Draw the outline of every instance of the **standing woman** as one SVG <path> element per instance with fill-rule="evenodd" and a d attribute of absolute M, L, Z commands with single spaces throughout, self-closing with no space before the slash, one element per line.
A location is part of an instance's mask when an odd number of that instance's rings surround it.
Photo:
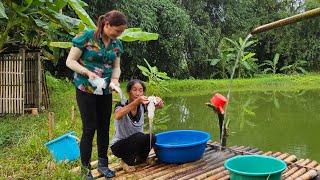
<path fill-rule="evenodd" d="M 92 144 L 95 132 L 97 130 L 98 167 L 98 171 L 103 174 L 107 179 L 115 176 L 115 172 L 108 168 L 108 161 L 107 152 L 109 144 L 109 134 L 110 118 L 112 110 L 112 96 L 110 88 L 110 82 L 119 85 L 119 78 L 121 73 L 120 66 L 120 56 L 123 52 L 123 48 L 120 40 L 116 39 L 127 28 L 127 17 L 119 11 L 113 10 L 99 17 L 98 22 L 97 29 L 86 29 L 72 40 L 73 46 L 70 51 L 66 63 L 67 66 L 74 71 L 74 83 L 76 87 L 76 99 L 80 111 L 82 122 L 82 135 L 80 143 L 80 149 L 82 168 L 82 173 L 86 175 L 88 179 L 94 179 L 90 171 L 90 165 L 92 150 Z M 98 94 L 96 90 L 96 85 L 89 83 L 96 78 L 103 78 L 107 86 Z"/>

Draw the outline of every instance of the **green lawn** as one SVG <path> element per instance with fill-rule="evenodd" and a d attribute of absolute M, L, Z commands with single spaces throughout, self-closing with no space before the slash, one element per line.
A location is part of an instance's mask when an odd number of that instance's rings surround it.
<path fill-rule="evenodd" d="M 52 158 L 44 144 L 49 141 L 47 123 L 47 115 L 49 111 L 55 113 L 55 138 L 69 131 L 76 131 L 79 138 L 81 130 L 81 122 L 75 100 L 75 89 L 71 83 L 65 80 L 58 80 L 48 75 L 48 85 L 50 93 L 51 107 L 48 111 L 43 112 L 38 116 L 27 115 L 23 116 L 5 116 L 0 118 L 0 177 L 11 177 L 15 179 L 21 178 L 26 179 L 41 179 L 78 179 L 79 175 L 68 172 L 70 169 L 79 165 L 79 161 L 63 164 L 56 165 L 55 167 L 50 166 L 50 162 L 52 162 Z M 265 76 L 249 79 L 237 79 L 233 81 L 232 87 L 232 91 L 258 90 L 288 90 L 293 91 L 301 89 L 308 89 L 319 88 L 320 78 L 319 74 L 308 74 L 310 75 L 290 76 Z M 185 96 L 212 93 L 218 91 L 226 91 L 230 83 L 230 80 L 171 80 L 167 82 L 167 87 L 172 91 L 171 93 L 163 92 L 161 97 L 176 96 Z M 71 123 L 71 110 L 72 106 L 76 107 L 76 124 Z M 97 158 L 96 150 L 94 144 L 93 155 L 93 160 Z M 112 121 L 110 135 L 112 136 L 114 130 Z M 112 156 L 111 161 L 116 160 Z"/>

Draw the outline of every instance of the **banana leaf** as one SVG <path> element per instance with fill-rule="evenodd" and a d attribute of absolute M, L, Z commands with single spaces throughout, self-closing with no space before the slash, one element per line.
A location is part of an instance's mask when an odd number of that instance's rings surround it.
<path fill-rule="evenodd" d="M 82 1 L 76 0 L 68 0 L 68 3 L 72 8 L 78 16 L 82 21 L 84 23 L 89 27 L 93 29 L 97 28 L 96 27 L 95 23 L 94 23 L 90 17 L 82 7 L 85 6 L 87 6 L 87 4 Z"/>
<path fill-rule="evenodd" d="M 72 47 L 72 43 L 70 42 L 50 42 L 50 44 L 48 44 L 52 47 L 63 48 L 71 48 Z"/>
<path fill-rule="evenodd" d="M 144 41 L 157 40 L 159 38 L 159 34 L 155 33 L 151 33 L 142 31 L 140 28 L 130 28 L 126 29 L 118 39 L 119 39 L 126 42 L 140 41 Z"/>
<path fill-rule="evenodd" d="M 8 19 L 8 18 L 5 12 L 5 9 L 2 2 L 0 0 L 0 18 L 3 18 Z"/>

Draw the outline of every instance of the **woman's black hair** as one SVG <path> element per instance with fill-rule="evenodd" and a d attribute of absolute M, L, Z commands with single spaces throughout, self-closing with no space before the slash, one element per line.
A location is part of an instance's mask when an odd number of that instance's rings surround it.
<path fill-rule="evenodd" d="M 133 79 L 129 81 L 126 87 L 126 91 L 129 93 L 131 90 L 133 85 L 137 83 L 140 83 L 143 88 L 143 91 L 146 92 L 146 87 L 143 81 L 142 81 L 138 79 Z"/>

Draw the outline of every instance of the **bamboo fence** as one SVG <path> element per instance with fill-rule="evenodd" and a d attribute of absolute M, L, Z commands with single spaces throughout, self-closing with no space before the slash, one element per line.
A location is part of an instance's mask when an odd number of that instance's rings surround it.
<path fill-rule="evenodd" d="M 20 48 L 19 51 L 6 51 L 0 54 L 0 114 L 24 114 L 25 110 L 32 109 L 48 108 L 50 102 L 49 101 L 48 90 L 46 85 L 46 81 L 43 70 L 41 64 L 41 54 L 40 50 L 34 50 L 32 51 L 24 48 Z"/>

